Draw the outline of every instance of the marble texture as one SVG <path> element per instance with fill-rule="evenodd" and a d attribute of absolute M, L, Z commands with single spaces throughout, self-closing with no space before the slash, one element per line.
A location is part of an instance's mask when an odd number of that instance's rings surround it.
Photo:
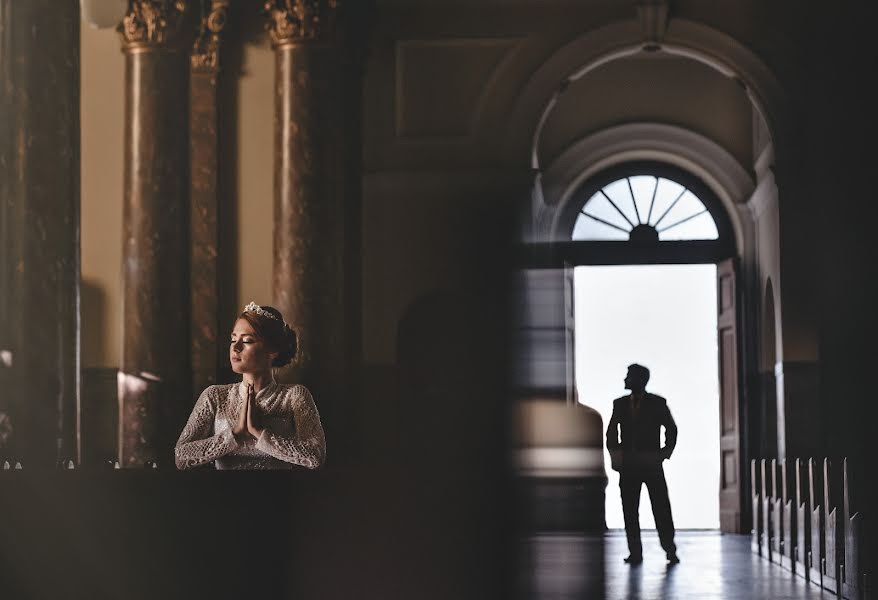
<path fill-rule="evenodd" d="M 350 259 L 361 249 L 357 246 L 357 210 L 349 196 L 348 181 L 360 176 L 345 162 L 342 135 L 347 125 L 341 109 L 343 81 L 339 50 L 330 44 L 302 43 L 275 46 L 274 195 L 273 267 L 273 304 L 298 335 L 298 353 L 293 362 L 278 373 L 278 380 L 306 384 L 320 400 L 328 435 L 346 445 L 352 443 L 353 437 L 348 428 L 351 412 L 351 390 L 347 387 L 353 357 L 357 355 L 352 343 L 356 338 L 357 290 L 353 272 L 359 266 Z"/>
<path fill-rule="evenodd" d="M 79 188 L 80 145 L 79 114 L 79 3 L 72 0 L 0 1 L 0 205 L 0 390 L 0 412 L 7 413 L 13 433 L 6 444 L 0 443 L 0 456 L 14 456 L 33 468 L 52 468 L 57 460 L 77 459 L 78 448 L 76 415 L 79 391 Z"/>
<path fill-rule="evenodd" d="M 120 412 L 120 461 L 123 466 L 139 466 L 149 461 L 172 465 L 174 443 L 191 407 L 190 358 L 190 288 L 188 262 L 189 244 L 187 77 L 188 56 L 172 46 L 126 46 L 123 228 L 123 347 L 119 386 Z"/>
<path fill-rule="evenodd" d="M 218 312 L 219 283 L 218 278 L 218 196 L 219 192 L 218 155 L 218 105 L 217 94 L 218 72 L 193 69 L 190 74 L 190 183 L 191 254 L 192 350 L 193 390 L 197 391 L 217 383 L 218 350 L 217 335 L 230 325 L 220 322 Z"/>

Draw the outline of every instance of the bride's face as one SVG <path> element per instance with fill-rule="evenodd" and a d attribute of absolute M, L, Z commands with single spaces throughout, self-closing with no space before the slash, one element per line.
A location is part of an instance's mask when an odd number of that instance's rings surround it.
<path fill-rule="evenodd" d="M 238 319 L 233 328 L 230 338 L 230 363 L 233 371 L 240 374 L 262 372 L 270 369 L 272 360 L 277 356 L 277 352 L 269 352 L 265 345 L 263 340 L 257 337 L 251 325 L 244 319 Z"/>

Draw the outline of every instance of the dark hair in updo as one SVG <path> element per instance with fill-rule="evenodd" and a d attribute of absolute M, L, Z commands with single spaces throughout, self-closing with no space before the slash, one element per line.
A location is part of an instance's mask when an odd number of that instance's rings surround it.
<path fill-rule="evenodd" d="M 274 319 L 249 311 L 245 311 L 240 314 L 239 318 L 246 320 L 254 330 L 256 337 L 262 339 L 269 351 L 278 353 L 270 366 L 275 367 L 282 367 L 290 363 L 297 353 L 297 337 L 295 332 L 285 324 L 281 313 L 276 308 L 269 306 L 259 306 L 262 310 L 275 315 L 278 319 Z"/>

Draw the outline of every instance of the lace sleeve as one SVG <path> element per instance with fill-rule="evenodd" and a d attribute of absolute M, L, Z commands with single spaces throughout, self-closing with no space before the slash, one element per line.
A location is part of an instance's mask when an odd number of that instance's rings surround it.
<path fill-rule="evenodd" d="M 238 443 L 232 433 L 231 429 L 226 429 L 217 435 L 212 435 L 217 406 L 216 395 L 210 392 L 215 388 L 211 386 L 202 392 L 175 446 L 175 462 L 178 469 L 187 469 L 211 462 L 238 448 Z"/>
<path fill-rule="evenodd" d="M 296 387 L 298 394 L 292 400 L 292 416 L 295 426 L 294 434 L 288 435 L 283 435 L 266 428 L 260 437 L 255 447 L 259 450 L 273 457 L 283 461 L 303 466 L 310 469 L 316 469 L 323 465 L 326 450 L 324 431 L 312 396 L 308 389 L 301 385 Z"/>

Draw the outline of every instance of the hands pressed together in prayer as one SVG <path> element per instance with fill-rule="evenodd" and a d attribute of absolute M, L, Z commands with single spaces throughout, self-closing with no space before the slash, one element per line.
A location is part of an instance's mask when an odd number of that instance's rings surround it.
<path fill-rule="evenodd" d="M 238 419 L 236 424 L 232 431 L 233 435 L 240 441 L 249 437 L 257 439 L 262 435 L 264 428 L 259 427 L 259 417 L 258 410 L 255 399 L 256 393 L 252 384 L 247 384 L 247 389 L 246 398 L 241 406 Z"/>

